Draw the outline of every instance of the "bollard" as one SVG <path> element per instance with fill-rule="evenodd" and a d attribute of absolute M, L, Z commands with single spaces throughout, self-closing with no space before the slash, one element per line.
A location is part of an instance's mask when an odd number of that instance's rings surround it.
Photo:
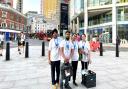
<path fill-rule="evenodd" d="M 25 50 L 25 58 L 29 58 L 29 43 L 27 41 L 26 43 L 25 47 L 26 45 Z"/>
<path fill-rule="evenodd" d="M 42 45 L 42 56 L 45 56 L 45 42 L 43 40 Z"/>
<path fill-rule="evenodd" d="M 116 43 L 116 57 L 119 57 L 119 45 L 120 44 Z"/>
<path fill-rule="evenodd" d="M 101 42 L 100 45 L 100 56 L 103 56 L 103 47 Z"/>
<path fill-rule="evenodd" d="M 10 59 L 10 45 L 9 41 L 6 45 L 6 61 L 9 61 Z"/>

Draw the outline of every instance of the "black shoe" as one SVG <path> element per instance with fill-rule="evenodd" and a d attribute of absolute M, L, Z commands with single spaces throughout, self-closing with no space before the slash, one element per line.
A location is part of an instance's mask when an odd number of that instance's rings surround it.
<path fill-rule="evenodd" d="M 20 51 L 20 49 L 17 50 Z"/>
<path fill-rule="evenodd" d="M 3 55 L 1 54 L 0 54 L 1 57 Z"/>
<path fill-rule="evenodd" d="M 76 86 L 77 86 L 79 85 L 75 82 L 72 83 Z"/>
<path fill-rule="evenodd" d="M 84 82 L 82 80 L 81 84 L 84 85 Z"/>
<path fill-rule="evenodd" d="M 69 85 L 64 87 L 66 88 L 64 89 L 72 89 Z"/>
<path fill-rule="evenodd" d="M 18 53 L 21 55 L 21 52 Z"/>

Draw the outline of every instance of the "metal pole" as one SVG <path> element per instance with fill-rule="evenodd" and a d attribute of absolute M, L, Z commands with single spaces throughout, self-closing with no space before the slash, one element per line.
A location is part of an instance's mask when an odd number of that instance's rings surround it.
<path fill-rule="evenodd" d="M 6 45 L 6 61 L 9 61 L 10 59 L 10 45 L 9 41 Z"/>
<path fill-rule="evenodd" d="M 116 43 L 116 57 L 119 57 L 119 38 L 117 36 Z"/>
<path fill-rule="evenodd" d="M 45 56 L 45 42 L 43 40 L 42 45 L 42 56 Z"/>
<path fill-rule="evenodd" d="M 100 56 L 103 56 L 103 49 L 102 42 L 100 42 Z"/>
<path fill-rule="evenodd" d="M 25 58 L 29 58 L 29 44 L 30 43 L 26 42 L 25 53 Z"/>

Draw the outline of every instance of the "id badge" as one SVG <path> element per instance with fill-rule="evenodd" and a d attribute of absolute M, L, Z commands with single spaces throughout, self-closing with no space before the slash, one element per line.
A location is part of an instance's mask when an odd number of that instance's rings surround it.
<path fill-rule="evenodd" d="M 84 46 L 82 46 L 82 49 L 84 49 Z"/>
<path fill-rule="evenodd" d="M 56 48 L 58 48 L 58 46 L 60 45 L 56 44 Z"/>
<path fill-rule="evenodd" d="M 69 45 L 66 45 L 66 49 L 70 50 L 69 49 Z"/>
<path fill-rule="evenodd" d="M 74 45 L 74 49 L 76 49 L 76 45 Z"/>

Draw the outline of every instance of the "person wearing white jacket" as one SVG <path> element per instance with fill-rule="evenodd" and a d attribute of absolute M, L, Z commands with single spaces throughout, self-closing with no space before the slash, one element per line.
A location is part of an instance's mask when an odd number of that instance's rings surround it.
<path fill-rule="evenodd" d="M 57 29 L 54 29 L 52 32 L 52 34 L 53 38 L 51 39 L 49 43 L 48 54 L 48 61 L 51 67 L 51 72 L 52 82 L 52 86 L 53 88 L 51 89 L 55 89 L 59 88 L 59 84 L 60 70 L 60 44 L 61 40 L 58 36 L 58 32 Z"/>
<path fill-rule="evenodd" d="M 74 49 L 74 53 L 72 57 L 72 61 L 73 75 L 73 83 L 75 86 L 79 86 L 78 85 L 76 82 L 76 76 L 78 63 L 79 57 L 78 49 L 79 49 L 77 38 L 77 34 L 73 34 L 72 37 L 72 42 Z"/>
<path fill-rule="evenodd" d="M 82 68 L 80 69 L 84 70 L 88 70 L 88 66 L 90 62 L 91 64 L 90 53 L 90 45 L 88 41 L 86 41 L 86 35 L 84 33 L 82 36 L 82 39 L 79 43 L 80 54 L 82 54 L 81 62 Z M 83 80 L 81 83 L 83 84 Z M 82 77 L 83 79 L 83 76 Z"/>
<path fill-rule="evenodd" d="M 4 41 L 4 35 L 1 31 L 0 36 L 0 56 L 4 56 L 1 54 L 3 53 Z"/>

